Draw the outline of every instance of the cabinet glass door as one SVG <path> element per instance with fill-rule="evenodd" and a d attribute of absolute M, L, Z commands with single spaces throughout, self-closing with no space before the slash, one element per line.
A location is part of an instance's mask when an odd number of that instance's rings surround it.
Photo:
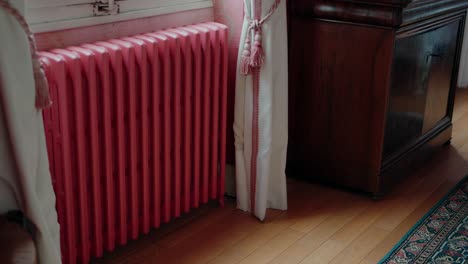
<path fill-rule="evenodd" d="M 417 142 L 418 138 L 425 134 L 435 127 L 447 114 L 455 56 L 457 48 L 457 40 L 459 33 L 460 19 L 422 33 L 397 39 L 394 49 L 394 59 L 392 73 L 392 80 L 388 105 L 385 134 L 383 156 L 384 160 L 404 150 Z"/>

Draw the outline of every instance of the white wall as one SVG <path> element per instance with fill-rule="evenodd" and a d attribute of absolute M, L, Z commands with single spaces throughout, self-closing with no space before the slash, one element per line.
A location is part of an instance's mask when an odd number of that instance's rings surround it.
<path fill-rule="evenodd" d="M 458 82 L 458 87 L 467 88 L 468 88 L 468 18 L 466 21 L 465 29 L 463 46 L 462 53 L 460 59 L 460 66 Z"/>

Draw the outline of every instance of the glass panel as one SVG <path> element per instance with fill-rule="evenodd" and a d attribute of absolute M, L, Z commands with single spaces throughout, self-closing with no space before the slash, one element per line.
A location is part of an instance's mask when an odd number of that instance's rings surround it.
<path fill-rule="evenodd" d="M 392 81 L 387 116 L 384 145 L 383 158 L 387 158 L 392 155 L 401 151 L 433 128 L 442 119 L 447 115 L 447 108 L 457 41 L 459 26 L 459 20 L 427 32 L 397 40 L 395 44 Z"/>

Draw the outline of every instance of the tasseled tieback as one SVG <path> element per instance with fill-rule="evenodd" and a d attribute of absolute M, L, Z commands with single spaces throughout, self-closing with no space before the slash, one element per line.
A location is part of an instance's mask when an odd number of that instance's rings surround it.
<path fill-rule="evenodd" d="M 273 14 L 277 9 L 281 1 L 282 0 L 275 0 L 267 15 L 265 15 L 262 19 L 258 20 L 252 19 L 246 15 L 245 20 L 250 24 L 248 29 L 246 38 L 244 44 L 242 56 L 240 64 L 240 73 L 244 75 L 249 75 L 253 68 L 259 68 L 263 65 L 265 60 L 265 56 L 262 44 L 262 26 Z M 251 44 L 251 38 L 252 30 L 254 33 L 254 41 L 252 46 Z"/>
<path fill-rule="evenodd" d="M 24 31 L 28 38 L 32 60 L 33 71 L 35 83 L 35 105 L 37 109 L 43 109 L 51 105 L 47 80 L 45 76 L 44 72 L 42 68 L 36 52 L 36 46 L 33 34 L 30 30 L 29 27 L 24 18 L 18 11 L 5 0 L 0 0 L 0 7 L 6 11 L 16 19 Z"/>

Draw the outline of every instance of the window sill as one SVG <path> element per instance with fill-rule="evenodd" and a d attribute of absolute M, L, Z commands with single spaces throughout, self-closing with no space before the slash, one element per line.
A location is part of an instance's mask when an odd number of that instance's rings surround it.
<path fill-rule="evenodd" d="M 30 27 L 33 33 L 39 33 L 55 31 L 67 29 L 83 27 L 128 20 L 168 14 L 193 10 L 213 7 L 212 1 L 206 1 L 204 2 L 190 3 L 164 7 L 120 13 L 116 15 L 100 16 L 69 20 L 40 23 L 36 24 L 31 24 Z"/>

